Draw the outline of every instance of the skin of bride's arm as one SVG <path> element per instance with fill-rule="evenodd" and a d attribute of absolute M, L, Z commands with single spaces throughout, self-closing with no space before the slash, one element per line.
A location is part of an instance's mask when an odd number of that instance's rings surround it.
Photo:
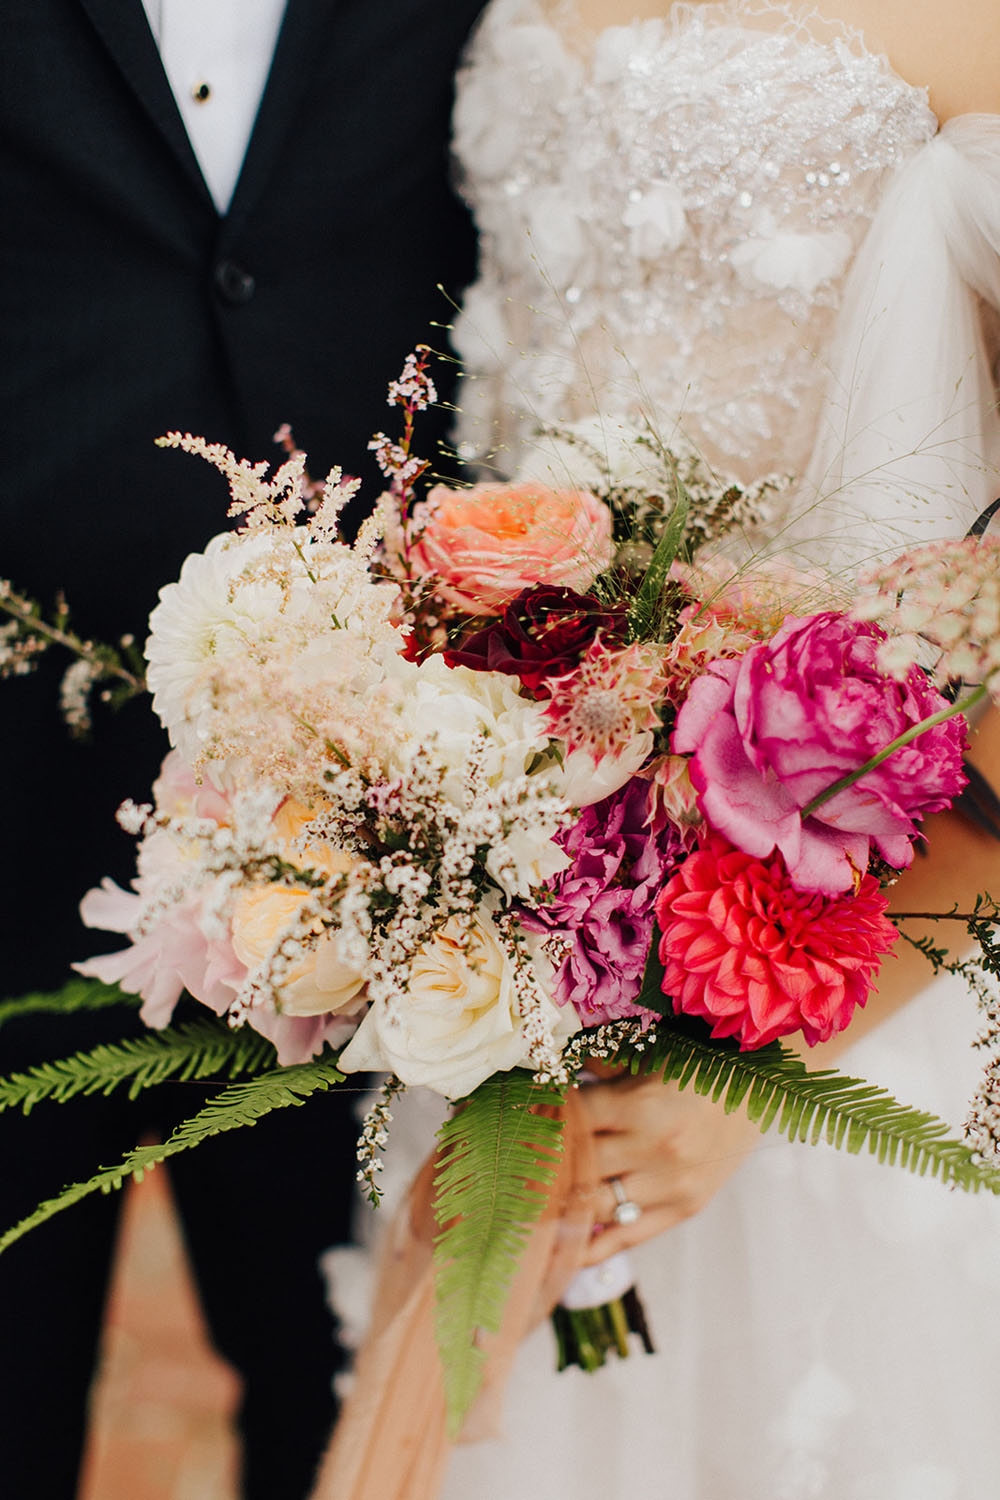
<path fill-rule="evenodd" d="M 895 71 L 909 82 L 928 86 L 930 105 L 942 123 L 953 116 L 968 113 L 1000 113 L 1000 9 L 995 0 L 956 0 L 946 5 L 939 0 L 830 0 L 819 5 L 823 14 L 840 19 L 862 31 L 871 49 L 886 53 Z"/>
<path fill-rule="evenodd" d="M 584 1264 L 595 1264 L 615 1251 L 636 1245 L 699 1213 L 761 1138 L 758 1130 L 741 1111 L 728 1115 L 710 1100 L 657 1079 L 622 1077 L 582 1088 L 580 1098 L 594 1136 L 594 1179 L 590 1185 L 598 1221 L 607 1226 L 587 1247 Z M 977 894 L 985 890 L 1000 897 L 1000 843 L 960 814 L 949 812 L 925 820 L 926 854 L 919 853 L 892 889 L 889 912 L 929 912 L 970 908 Z M 798 1049 L 811 1069 L 836 1066 L 843 1051 L 897 1010 L 929 983 L 934 974 L 926 958 L 901 939 L 894 955 L 886 959 L 865 1009 L 857 1011 L 849 1028 L 826 1043 Z M 991 709 L 971 737 L 970 758 L 994 785 L 1000 787 L 1000 712 Z M 937 946 L 949 947 L 956 956 L 969 948 L 969 939 L 960 921 L 906 923 L 915 937 L 929 933 Z M 644 1209 L 639 1221 L 629 1226 L 613 1225 L 616 1202 L 607 1179 L 621 1177 L 625 1192 Z"/>

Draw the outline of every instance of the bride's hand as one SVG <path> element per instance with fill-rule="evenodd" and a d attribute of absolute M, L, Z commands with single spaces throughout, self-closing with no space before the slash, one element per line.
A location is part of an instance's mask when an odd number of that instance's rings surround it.
<path fill-rule="evenodd" d="M 699 1212 L 738 1166 L 760 1138 L 759 1129 L 740 1111 L 727 1115 L 722 1106 L 688 1088 L 682 1091 L 657 1076 L 640 1078 L 625 1076 L 580 1088 L 581 1111 L 592 1133 L 594 1180 L 583 1188 L 593 1198 L 596 1222 L 602 1226 L 585 1251 L 581 1264 L 594 1265 L 618 1251 L 641 1243 Z M 617 1178 L 627 1199 L 641 1207 L 641 1214 L 632 1224 L 618 1225 L 613 1217 L 618 1201 L 610 1180 Z"/>

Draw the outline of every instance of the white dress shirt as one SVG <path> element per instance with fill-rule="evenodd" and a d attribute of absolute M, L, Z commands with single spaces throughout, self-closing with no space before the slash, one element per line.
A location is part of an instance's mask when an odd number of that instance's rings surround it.
<path fill-rule="evenodd" d="M 199 165 L 220 215 L 227 211 L 239 174 L 265 87 L 287 0 L 142 0 L 148 20 Z"/>

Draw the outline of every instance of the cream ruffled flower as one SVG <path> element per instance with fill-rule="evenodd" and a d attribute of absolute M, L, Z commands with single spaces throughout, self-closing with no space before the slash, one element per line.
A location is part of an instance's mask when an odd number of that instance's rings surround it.
<path fill-rule="evenodd" d="M 211 669 L 239 660 L 268 627 L 281 602 L 281 591 L 274 582 L 234 588 L 237 577 L 265 555 L 270 545 L 267 535 L 238 535 L 226 533 L 214 537 L 203 552 L 186 557 L 178 581 L 163 588 L 150 618 L 150 634 L 146 648 L 148 685 L 153 694 L 153 706 L 174 745 L 190 765 L 198 764 L 211 731 L 213 702 Z"/>
<path fill-rule="evenodd" d="M 305 947 L 281 974 L 280 1009 L 283 1014 L 307 1017 L 357 1008 L 365 980 L 356 966 L 342 959 L 337 932 L 326 932 L 314 947 Z M 285 934 L 294 927 L 312 898 L 308 887 L 269 884 L 242 888 L 236 899 L 231 920 L 233 950 L 251 975 L 266 969 Z M 351 856 L 317 841 L 301 847 L 303 831 L 313 816 L 309 810 L 290 800 L 276 814 L 273 825 L 278 845 L 289 862 L 331 876 L 349 874 L 355 862 Z M 314 936 L 323 931 L 319 916 L 307 922 L 307 931 Z"/>
<path fill-rule="evenodd" d="M 370 578 L 366 556 L 337 542 L 310 539 L 304 528 L 216 536 L 202 553 L 187 557 L 178 582 L 163 589 L 150 621 L 148 682 L 154 693 L 154 707 L 174 743 L 194 767 L 207 767 L 218 784 L 225 780 L 223 766 L 242 765 L 243 776 L 313 793 L 322 785 L 329 744 L 366 747 L 381 731 L 366 698 L 403 642 L 390 618 L 399 594 L 393 585 Z"/>
<path fill-rule="evenodd" d="M 399 657 L 389 668 L 385 684 L 391 708 L 387 715 L 390 731 L 382 758 L 389 777 L 406 773 L 419 760 L 442 770 L 442 794 L 454 807 L 465 808 L 476 791 L 470 772 L 479 788 L 498 791 L 524 779 L 533 767 L 532 780 L 556 797 L 562 797 L 563 772 L 548 753 L 549 737 L 540 706 L 520 695 L 515 680 L 508 675 L 447 666 L 442 657 L 432 656 L 415 666 Z M 550 835 L 551 818 L 535 822 L 530 811 L 521 816 L 513 806 L 509 811 L 509 828 L 496 833 L 486 868 L 507 896 L 523 898 L 566 866 L 566 855 Z"/>
<path fill-rule="evenodd" d="M 447 772 L 444 789 L 448 798 L 460 806 L 465 795 L 466 773 L 474 751 L 479 751 L 479 760 L 486 782 L 494 787 L 524 774 L 532 759 L 546 750 L 549 737 L 539 705 L 519 695 L 516 680 L 502 673 L 478 672 L 462 666 L 449 667 L 441 656 L 430 656 L 417 666 L 398 658 L 387 669 L 386 687 L 391 691 L 395 736 L 385 758 L 389 773 L 407 768 L 417 756 L 427 755 Z"/>
<path fill-rule="evenodd" d="M 343 1072 L 392 1071 L 406 1084 L 424 1084 L 451 1099 L 464 1098 L 493 1073 L 528 1063 L 530 1050 L 519 1005 L 513 962 L 500 940 L 487 905 L 480 907 L 467 938 L 459 921 L 453 917 L 415 957 L 403 1003 L 375 1001 L 338 1061 Z M 558 1007 L 544 998 L 544 1019 L 559 1042 L 580 1028 L 572 1006 Z"/>

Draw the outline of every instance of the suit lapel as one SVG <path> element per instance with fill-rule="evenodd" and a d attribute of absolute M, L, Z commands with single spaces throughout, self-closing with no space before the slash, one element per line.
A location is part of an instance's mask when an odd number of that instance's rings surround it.
<path fill-rule="evenodd" d="M 306 91 L 311 75 L 311 61 L 315 48 L 322 44 L 323 34 L 330 35 L 339 0 L 287 0 L 287 7 L 275 50 L 274 58 L 243 166 L 228 214 L 227 227 L 237 230 L 267 185 L 288 126 Z"/>
<path fill-rule="evenodd" d="M 211 207 L 212 202 L 161 63 L 157 46 L 148 25 L 141 0 L 80 0 L 81 5 L 132 91 L 200 195 Z"/>

